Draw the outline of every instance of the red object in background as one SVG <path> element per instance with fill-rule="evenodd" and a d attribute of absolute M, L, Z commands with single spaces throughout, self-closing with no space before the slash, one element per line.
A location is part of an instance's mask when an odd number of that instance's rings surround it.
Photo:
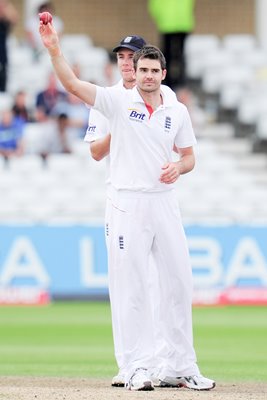
<path fill-rule="evenodd" d="M 41 20 L 45 25 L 52 22 L 52 15 L 48 12 L 41 12 L 43 13 L 39 13 L 40 22 Z"/>
<path fill-rule="evenodd" d="M 0 287 L 0 306 L 7 305 L 30 305 L 28 306 L 37 305 L 45 305 L 50 304 L 51 300 L 49 292 L 45 289 L 40 287 L 28 286 L 10 286 Z"/>

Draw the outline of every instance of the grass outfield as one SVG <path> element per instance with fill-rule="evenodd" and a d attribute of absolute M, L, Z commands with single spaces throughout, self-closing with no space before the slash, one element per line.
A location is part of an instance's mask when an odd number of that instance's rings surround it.
<path fill-rule="evenodd" d="M 38 307 L 0 307 L 0 376 L 14 375 L 88 377 L 111 377 L 116 371 L 116 366 L 113 354 L 113 349 L 110 310 L 108 303 L 77 302 L 58 302 L 48 306 Z M 267 381 L 267 307 L 198 307 L 193 309 L 195 347 L 198 357 L 198 362 L 202 373 L 219 380 L 228 381 Z"/>

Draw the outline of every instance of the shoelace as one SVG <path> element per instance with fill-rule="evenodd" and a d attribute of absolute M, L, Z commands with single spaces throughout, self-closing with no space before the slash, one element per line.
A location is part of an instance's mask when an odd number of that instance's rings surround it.
<path fill-rule="evenodd" d="M 184 378 L 188 383 L 192 383 L 196 385 L 199 383 L 195 380 L 196 376 L 187 376 L 189 377 L 184 377 Z"/>
<path fill-rule="evenodd" d="M 136 369 L 132 375 L 129 380 L 129 385 L 130 385 L 133 378 L 136 374 L 138 371 L 142 370 L 143 371 L 147 371 L 147 369 L 140 367 Z"/>

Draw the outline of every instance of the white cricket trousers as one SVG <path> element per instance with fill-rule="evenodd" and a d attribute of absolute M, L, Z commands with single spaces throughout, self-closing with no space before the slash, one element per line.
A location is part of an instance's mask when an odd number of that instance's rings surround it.
<path fill-rule="evenodd" d="M 111 308 L 115 355 L 119 368 L 126 373 L 126 381 L 130 378 L 135 368 L 160 369 L 162 376 L 183 376 L 199 374 L 193 345 L 192 328 L 192 274 L 187 243 L 183 228 L 177 199 L 174 190 L 154 193 L 125 191 L 117 191 L 111 188 L 109 192 L 110 199 L 106 214 L 106 231 L 109 271 L 109 289 Z M 151 279 L 151 267 L 148 260 L 152 258 L 157 272 Z"/>

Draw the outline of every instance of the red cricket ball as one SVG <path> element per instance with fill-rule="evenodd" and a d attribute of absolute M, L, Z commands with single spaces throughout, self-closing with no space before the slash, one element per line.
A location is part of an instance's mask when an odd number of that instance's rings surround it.
<path fill-rule="evenodd" d="M 43 13 L 39 13 L 39 17 L 40 21 L 42 21 L 44 25 L 45 25 L 52 22 L 52 15 L 48 12 L 41 12 Z"/>

